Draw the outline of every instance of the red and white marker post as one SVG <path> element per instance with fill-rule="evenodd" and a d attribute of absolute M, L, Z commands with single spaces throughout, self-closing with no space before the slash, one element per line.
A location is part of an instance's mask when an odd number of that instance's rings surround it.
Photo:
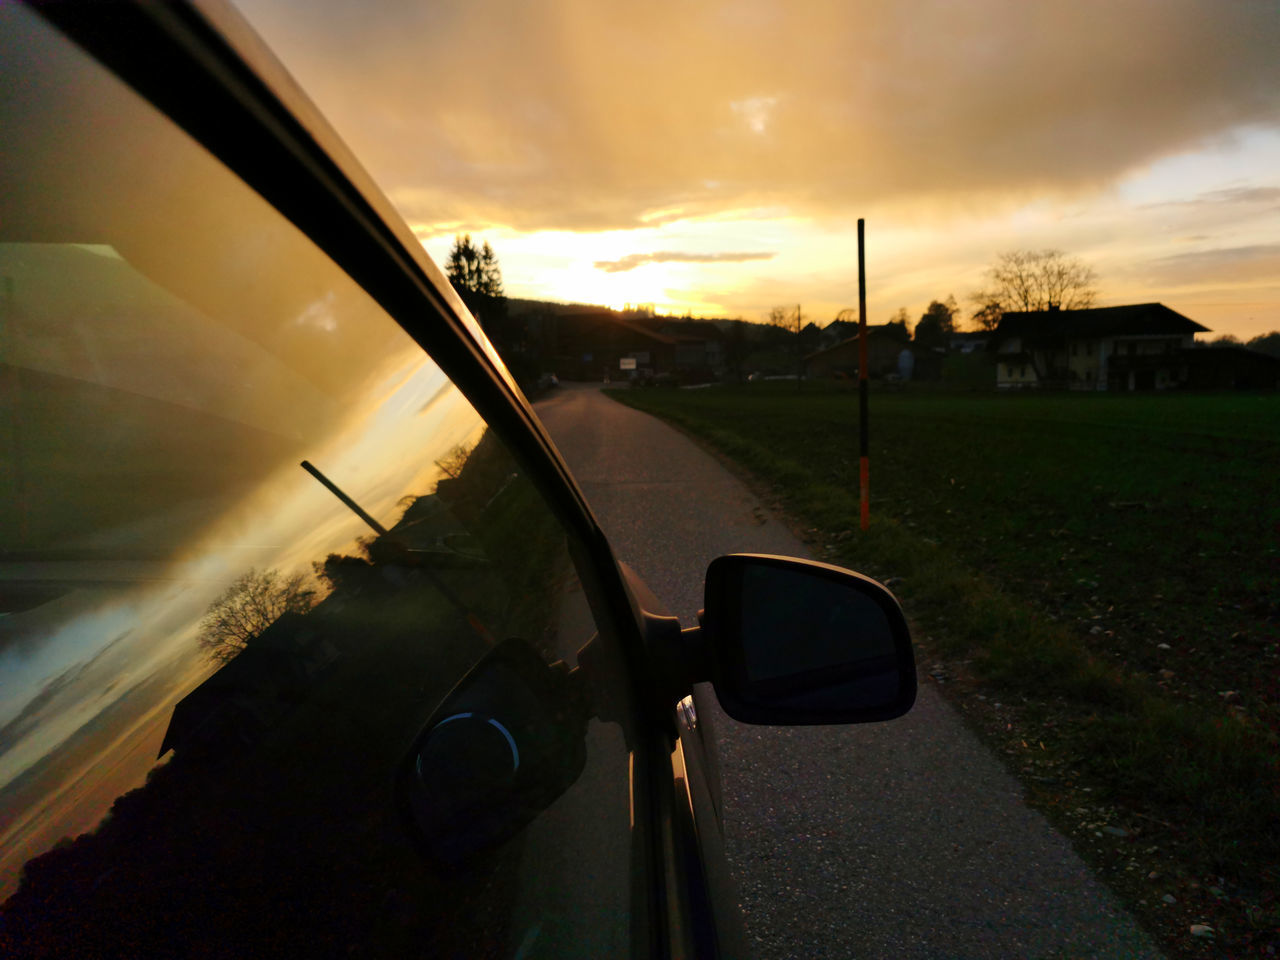
<path fill-rule="evenodd" d="M 869 527 L 869 481 L 868 392 L 868 363 L 864 240 L 865 219 L 859 218 L 857 222 L 859 302 L 859 377 L 860 453 L 859 466 L 860 490 L 861 530 L 866 531 Z"/>

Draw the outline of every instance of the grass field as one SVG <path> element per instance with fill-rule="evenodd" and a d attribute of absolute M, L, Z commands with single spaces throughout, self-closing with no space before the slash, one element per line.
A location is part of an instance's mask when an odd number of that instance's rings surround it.
<path fill-rule="evenodd" d="M 1149 836 L 1158 832 L 1192 873 L 1232 878 L 1244 905 L 1236 945 L 1256 944 L 1280 918 L 1267 891 L 1280 887 L 1280 748 L 1280 395 L 1056 395 L 875 391 L 871 395 L 871 531 L 858 532 L 857 396 L 851 385 L 791 382 L 681 390 L 619 391 L 615 398 L 663 416 L 722 451 L 772 488 L 790 514 L 809 528 L 817 552 L 892 582 L 929 653 L 956 663 L 990 697 L 1018 704 L 1018 726 L 986 715 L 985 727 L 1012 732 L 1009 760 L 1050 807 L 1086 783 Z"/>

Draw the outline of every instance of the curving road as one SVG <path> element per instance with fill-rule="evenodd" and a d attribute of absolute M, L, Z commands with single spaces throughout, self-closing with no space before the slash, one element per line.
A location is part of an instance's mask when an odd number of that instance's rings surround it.
<path fill-rule="evenodd" d="M 887 724 L 845 727 L 789 728 L 747 726 L 718 716 L 728 850 L 751 940 L 760 958 L 971 958 L 1160 957 L 1150 940 L 1043 817 L 1023 804 L 1021 788 L 928 684 L 922 684 L 916 706 L 906 718 Z M 735 477 L 681 434 L 648 415 L 617 404 L 591 385 L 566 385 L 535 406 L 572 469 L 616 550 L 685 624 L 695 623 L 706 565 L 718 554 L 747 551 L 809 556 L 807 549 Z"/>

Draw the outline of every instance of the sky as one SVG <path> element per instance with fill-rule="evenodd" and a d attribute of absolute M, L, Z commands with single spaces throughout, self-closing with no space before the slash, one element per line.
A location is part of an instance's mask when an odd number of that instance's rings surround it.
<path fill-rule="evenodd" d="M 629 0 L 384 0 L 370 5 L 334 0 L 238 0 L 237 5 L 364 164 L 439 264 L 459 231 L 494 245 L 509 295 L 605 305 L 652 304 L 660 312 L 762 320 L 772 306 L 796 304 L 821 326 L 858 302 L 856 221 L 865 217 L 868 321 L 883 322 L 900 306 L 917 318 L 932 299 L 968 299 L 1000 252 L 1056 248 L 1094 268 L 1100 305 L 1160 301 L 1220 333 L 1247 338 L 1280 326 L 1280 5 L 1273 0 L 943 0 L 806 2 Z"/>

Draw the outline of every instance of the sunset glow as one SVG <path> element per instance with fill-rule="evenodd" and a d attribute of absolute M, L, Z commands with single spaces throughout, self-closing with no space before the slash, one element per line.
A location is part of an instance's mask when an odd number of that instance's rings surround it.
<path fill-rule="evenodd" d="M 241 8 L 360 157 L 439 263 L 457 231 L 489 239 L 498 253 L 509 296 L 604 304 L 651 303 L 661 312 L 758 319 L 773 305 L 799 302 L 820 323 L 857 302 L 855 220 L 867 218 L 869 319 L 882 321 L 901 305 L 917 317 L 930 300 L 954 294 L 963 305 L 997 255 L 1005 250 L 1052 247 L 1083 259 L 1097 271 L 1100 305 L 1158 300 L 1222 333 L 1245 337 L 1280 327 L 1280 20 L 1275 3 L 1141 2 L 1015 5 L 985 0 L 961 6 L 926 0 L 908 4 L 610 4 L 571 0 L 515 10 L 483 1 L 452 7 L 398 0 L 358 14 L 335 0 L 309 5 L 304 17 L 294 0 L 243 0 Z"/>

